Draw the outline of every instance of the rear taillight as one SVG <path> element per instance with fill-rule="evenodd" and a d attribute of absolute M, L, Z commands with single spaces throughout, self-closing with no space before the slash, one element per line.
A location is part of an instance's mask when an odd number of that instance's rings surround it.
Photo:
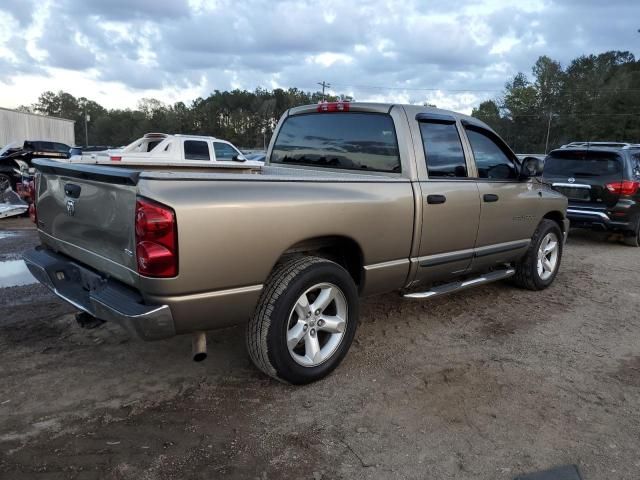
<path fill-rule="evenodd" d="M 122 157 L 120 156 L 110 156 L 110 160 L 113 161 L 121 161 L 122 159 Z"/>
<path fill-rule="evenodd" d="M 138 272 L 142 275 L 150 277 L 172 277 L 178 274 L 177 227 L 174 210 L 166 206 L 143 198 L 138 198 L 136 202 L 135 223 L 136 253 Z"/>
<path fill-rule="evenodd" d="M 611 192 L 620 195 L 633 195 L 637 192 L 640 187 L 640 182 L 636 181 L 630 181 L 626 180 L 628 181 L 616 182 L 606 184 L 606 188 Z"/>
<path fill-rule="evenodd" d="M 345 112 L 349 111 L 350 107 L 349 102 L 343 101 L 337 102 L 322 102 L 318 103 L 317 112 Z"/>

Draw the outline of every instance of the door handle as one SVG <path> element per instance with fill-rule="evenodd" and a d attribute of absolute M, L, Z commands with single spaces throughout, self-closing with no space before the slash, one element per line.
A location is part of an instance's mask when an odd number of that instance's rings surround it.
<path fill-rule="evenodd" d="M 427 203 L 430 204 L 441 204 L 446 202 L 446 196 L 442 195 L 433 194 L 427 196 Z"/>
<path fill-rule="evenodd" d="M 499 200 L 499 196 L 495 194 L 484 194 L 483 197 L 484 202 L 496 202 Z"/>

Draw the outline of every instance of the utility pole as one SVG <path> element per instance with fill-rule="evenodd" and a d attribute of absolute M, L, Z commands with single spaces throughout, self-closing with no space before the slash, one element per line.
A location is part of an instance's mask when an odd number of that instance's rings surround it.
<path fill-rule="evenodd" d="M 324 81 L 320 82 L 317 82 L 319 83 L 317 84 L 322 86 L 322 100 L 325 101 L 325 88 L 330 88 L 331 86 L 330 84 Z"/>
<path fill-rule="evenodd" d="M 548 125 L 546 137 L 545 150 L 545 156 L 548 152 L 548 147 L 550 134 L 551 122 L 554 115 L 550 110 L 549 114 Z"/>
<path fill-rule="evenodd" d="M 85 147 L 87 147 L 89 146 L 88 131 L 88 123 L 90 120 L 90 118 L 86 111 L 86 107 L 85 106 L 84 114 L 85 134 Z"/>

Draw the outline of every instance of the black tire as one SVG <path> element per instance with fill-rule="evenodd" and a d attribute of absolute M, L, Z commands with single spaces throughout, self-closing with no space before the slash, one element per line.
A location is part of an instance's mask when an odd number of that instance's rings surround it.
<path fill-rule="evenodd" d="M 247 332 L 247 348 L 253 363 L 264 373 L 280 381 L 293 384 L 304 384 L 319 380 L 331 373 L 340 363 L 345 356 L 352 342 L 358 322 L 358 293 L 354 281 L 346 270 L 334 262 L 318 257 L 298 257 L 277 265 L 267 281 L 253 316 L 249 322 Z M 333 353 L 322 363 L 316 366 L 303 366 L 295 361 L 287 346 L 286 337 L 292 310 L 300 296 L 315 285 L 328 282 L 339 288 L 344 296 L 347 308 L 346 323 L 343 336 Z"/>
<path fill-rule="evenodd" d="M 519 287 L 535 291 L 544 289 L 552 284 L 560 267 L 563 249 L 563 234 L 558 224 L 551 220 L 543 219 L 535 231 L 528 249 L 524 257 L 515 265 L 516 272 L 513 278 L 512 276 L 513 283 Z M 543 279 L 538 272 L 538 251 L 543 240 L 549 233 L 554 233 L 558 241 L 558 255 L 555 269 L 549 278 Z"/>
<path fill-rule="evenodd" d="M 635 231 L 624 232 L 623 240 L 624 244 L 629 246 L 636 247 L 640 247 L 640 221 L 636 220 L 637 225 Z"/>
<path fill-rule="evenodd" d="M 10 188 L 13 188 L 13 183 L 12 178 L 8 175 L 4 173 L 0 173 L 0 193 L 1 193 Z"/>

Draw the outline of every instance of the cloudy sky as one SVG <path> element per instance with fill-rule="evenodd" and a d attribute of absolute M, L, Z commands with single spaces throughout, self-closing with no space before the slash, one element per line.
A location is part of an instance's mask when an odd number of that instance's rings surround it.
<path fill-rule="evenodd" d="M 466 112 L 483 99 L 496 96 L 510 76 L 520 71 L 528 72 L 538 56 L 545 54 L 565 64 L 576 56 L 616 49 L 640 54 L 640 0 L 371 0 L 89 0 L 0 0 L 0 106 L 9 107 L 33 103 L 43 90 L 64 90 L 75 95 L 91 98 L 108 107 L 135 107 L 139 98 L 154 97 L 168 103 L 180 100 L 188 102 L 216 89 L 294 87 L 306 90 L 318 89 L 317 82 L 324 80 L 332 84 L 331 92 L 351 94 L 358 100 L 389 101 L 417 103 L 427 102 Z"/>

